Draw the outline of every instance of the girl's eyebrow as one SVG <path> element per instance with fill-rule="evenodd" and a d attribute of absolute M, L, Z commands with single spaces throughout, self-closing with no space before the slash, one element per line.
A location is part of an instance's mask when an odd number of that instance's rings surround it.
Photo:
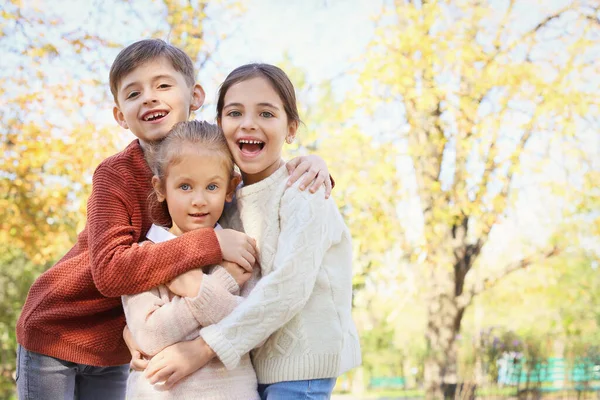
<path fill-rule="evenodd" d="M 230 103 L 226 104 L 223 108 L 234 107 L 242 107 L 244 106 L 240 103 Z"/>
<path fill-rule="evenodd" d="M 278 110 L 280 109 L 275 105 L 271 103 L 265 102 L 264 102 L 256 104 L 259 106 L 268 107 Z M 244 108 L 243 104 L 239 103 L 227 103 L 223 108 L 236 107 Z"/>
<path fill-rule="evenodd" d="M 279 110 L 279 109 L 276 105 L 266 102 L 262 102 L 264 103 L 258 103 L 259 106 L 264 106 L 269 107 L 274 109 Z"/>

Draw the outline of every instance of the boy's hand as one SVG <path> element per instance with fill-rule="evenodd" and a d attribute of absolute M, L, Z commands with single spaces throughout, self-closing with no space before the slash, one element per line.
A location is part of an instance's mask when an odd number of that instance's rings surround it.
<path fill-rule="evenodd" d="M 164 382 L 164 389 L 169 390 L 174 385 L 182 379 L 206 365 L 216 355 L 212 349 L 200 337 L 194 340 L 176 343 L 164 349 L 152 358 L 144 374 L 151 384 L 155 384 L 160 382 Z"/>
<path fill-rule="evenodd" d="M 329 198 L 332 189 L 332 185 L 329 172 L 325 161 L 320 157 L 316 155 L 308 155 L 294 158 L 287 163 L 286 166 L 290 175 L 288 182 L 288 186 L 290 186 L 300 178 L 304 173 L 305 175 L 299 187 L 300 190 L 304 190 L 312 181 L 309 191 L 314 194 L 322 184 L 325 184 L 325 197 Z"/>
<path fill-rule="evenodd" d="M 168 283 L 166 285 L 169 290 L 175 294 L 182 297 L 195 297 L 198 295 L 201 284 L 203 277 L 203 273 L 202 269 L 199 268 L 188 271 L 178 276 L 174 279 Z"/>
<path fill-rule="evenodd" d="M 252 273 L 239 266 L 238 264 L 227 261 L 223 261 L 220 265 L 233 277 L 240 288 L 241 288 L 243 284 L 247 282 L 250 277 L 251 277 Z"/>
<path fill-rule="evenodd" d="M 130 367 L 134 370 L 139 371 L 144 371 L 148 365 L 149 361 L 149 357 L 143 353 L 138 348 L 128 327 L 129 326 L 125 326 L 123 333 L 123 337 L 126 344 L 132 356 L 132 359 L 130 363 Z"/>
<path fill-rule="evenodd" d="M 244 233 L 229 229 L 216 230 L 215 233 L 219 242 L 224 260 L 236 263 L 250 273 L 257 259 L 256 241 Z"/>

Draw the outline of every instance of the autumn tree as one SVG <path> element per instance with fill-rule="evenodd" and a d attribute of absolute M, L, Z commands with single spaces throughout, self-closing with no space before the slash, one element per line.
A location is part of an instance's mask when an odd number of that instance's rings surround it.
<path fill-rule="evenodd" d="M 515 188 L 525 175 L 541 172 L 548 164 L 548 148 L 560 151 L 575 146 L 586 147 L 580 133 L 598 124 L 585 117 L 598 111 L 597 91 L 600 78 L 597 56 L 599 47 L 598 4 L 591 1 L 571 1 L 559 8 L 535 8 L 529 1 L 419 1 L 397 0 L 386 2 L 378 22 L 376 37 L 369 47 L 361 77 L 366 102 L 373 113 L 383 107 L 398 121 L 397 129 L 406 146 L 417 184 L 413 194 L 418 198 L 422 234 L 415 240 L 405 240 L 398 244 L 408 259 L 419 264 L 425 280 L 427 315 L 426 338 L 428 349 L 425 367 L 427 398 L 441 398 L 441 383 L 456 383 L 456 339 L 465 311 L 476 296 L 510 273 L 556 255 L 561 250 L 552 241 L 528 254 L 516 252 L 503 268 L 490 271 L 478 262 L 495 229 L 510 212 L 519 195 Z"/>
<path fill-rule="evenodd" d="M 131 138 L 113 122 L 111 112 L 113 103 L 108 88 L 108 70 L 113 59 L 123 46 L 143 37 L 160 37 L 184 49 L 194 61 L 198 69 L 208 62 L 223 36 L 205 27 L 215 16 L 232 18 L 244 11 L 237 1 L 222 0 L 218 2 L 165 0 L 134 4 L 126 1 L 96 2 L 94 10 L 102 9 L 107 12 L 82 16 L 76 21 L 65 20 L 60 9 L 45 6 L 40 2 L 25 2 L 11 0 L 0 5 L 0 45 L 4 61 L 0 77 L 0 155 L 0 287 L 0 398 L 10 391 L 15 362 L 15 326 L 19 311 L 32 281 L 71 247 L 85 224 L 86 202 L 91 189 L 91 175 L 100 161 L 119 150 Z M 127 30 L 128 21 L 152 17 L 155 30 L 149 33 Z M 123 36 L 117 37 L 105 28 L 111 25 L 120 25 Z"/>

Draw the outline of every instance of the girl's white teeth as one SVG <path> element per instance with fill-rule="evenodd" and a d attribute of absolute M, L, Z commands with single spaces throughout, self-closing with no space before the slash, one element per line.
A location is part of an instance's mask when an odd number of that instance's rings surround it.
<path fill-rule="evenodd" d="M 261 144 L 264 142 L 253 140 L 240 140 L 239 143 L 242 144 Z"/>

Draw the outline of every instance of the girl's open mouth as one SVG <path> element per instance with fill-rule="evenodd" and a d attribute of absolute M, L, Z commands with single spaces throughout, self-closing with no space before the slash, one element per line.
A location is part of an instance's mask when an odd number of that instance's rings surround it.
<path fill-rule="evenodd" d="M 264 147 L 265 143 L 261 141 L 257 140 L 243 139 L 238 140 L 238 146 L 241 152 L 245 154 L 252 155 L 258 154 Z"/>

